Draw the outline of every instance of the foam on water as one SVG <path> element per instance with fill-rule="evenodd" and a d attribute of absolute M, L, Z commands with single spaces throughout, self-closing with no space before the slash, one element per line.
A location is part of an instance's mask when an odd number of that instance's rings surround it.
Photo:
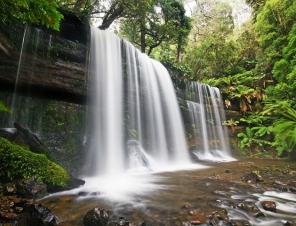
<path fill-rule="evenodd" d="M 172 165 L 169 167 L 161 167 L 156 165 L 152 166 L 153 170 L 151 168 L 143 167 L 138 167 L 129 169 L 125 172 L 117 175 L 110 175 L 94 177 L 87 177 L 82 179 L 85 180 L 85 185 L 78 188 L 67 191 L 60 192 L 50 195 L 51 196 L 76 195 L 82 192 L 86 194 L 86 195 L 78 197 L 81 199 L 94 198 L 101 198 L 106 199 L 111 201 L 122 202 L 127 202 L 132 203 L 136 202 L 138 196 L 144 195 L 148 195 L 153 192 L 157 192 L 158 190 L 168 188 L 164 184 L 167 178 L 158 174 L 165 172 L 173 172 L 183 170 L 196 170 L 201 169 L 209 167 L 198 164 L 188 164 L 186 165 Z"/>
<path fill-rule="evenodd" d="M 226 153 L 220 150 L 212 150 L 214 151 L 210 151 L 203 153 L 205 152 L 200 152 L 196 151 L 192 153 L 198 158 L 198 159 L 203 161 L 218 162 L 227 162 L 236 161 L 238 160 L 228 155 L 228 153 Z"/>

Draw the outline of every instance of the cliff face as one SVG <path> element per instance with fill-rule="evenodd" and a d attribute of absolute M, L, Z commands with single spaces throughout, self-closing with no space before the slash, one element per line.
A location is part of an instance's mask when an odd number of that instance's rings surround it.
<path fill-rule="evenodd" d="M 61 33 L 53 33 L 49 31 L 45 31 L 38 28 L 26 26 L 22 27 L 8 27 L 0 29 L 0 41 L 3 48 L 0 49 L 0 92 L 7 92 L 12 93 L 15 91 L 19 94 L 49 99 L 53 99 L 82 104 L 84 104 L 86 99 L 87 73 L 87 50 L 88 26 L 73 16 L 68 15 L 64 18 L 72 21 L 64 20 L 61 25 Z"/>

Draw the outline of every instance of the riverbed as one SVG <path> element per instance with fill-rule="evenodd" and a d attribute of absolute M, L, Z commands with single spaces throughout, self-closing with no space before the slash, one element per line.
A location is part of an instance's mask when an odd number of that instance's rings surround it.
<path fill-rule="evenodd" d="M 144 221 L 148 226 L 157 225 L 189 225 L 194 222 L 200 221 L 200 225 L 211 225 L 210 216 L 215 216 L 216 221 L 211 223 L 218 225 L 264 225 L 268 226 L 287 225 L 293 225 L 296 218 L 296 162 L 273 159 L 246 159 L 238 161 L 216 163 L 210 162 L 195 163 L 200 167 L 190 169 L 161 172 L 149 172 L 138 174 L 134 177 L 139 179 L 129 181 L 123 177 L 108 189 L 114 189 L 113 194 L 103 189 L 104 181 L 100 181 L 97 186 L 88 187 L 87 182 L 93 183 L 90 179 L 86 179 L 86 185 L 78 189 L 48 196 L 39 202 L 53 211 L 58 217 L 62 225 L 83 225 L 82 220 L 84 215 L 93 208 L 100 206 L 109 211 L 109 221 L 115 221 L 122 217 L 129 221 L 137 222 Z M 245 174 L 252 172 L 261 176 L 261 180 L 243 180 Z M 276 203 L 276 210 L 267 210 L 262 205 L 263 201 Z M 124 188 L 124 193 L 119 192 Z"/>

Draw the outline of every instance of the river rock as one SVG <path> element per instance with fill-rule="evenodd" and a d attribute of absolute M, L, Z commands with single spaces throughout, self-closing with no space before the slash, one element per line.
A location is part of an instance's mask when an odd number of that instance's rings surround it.
<path fill-rule="evenodd" d="M 260 210 L 254 203 L 250 202 L 241 202 L 237 204 L 237 207 L 242 210 L 251 215 L 257 218 L 258 217 L 265 217 L 264 212 L 263 214 Z"/>
<path fill-rule="evenodd" d="M 229 220 L 228 216 L 227 215 L 227 211 L 226 209 L 222 209 L 218 211 L 215 211 L 211 214 L 214 215 L 220 220 L 225 220 L 223 221 Z"/>
<path fill-rule="evenodd" d="M 6 184 L 3 188 L 3 193 L 5 196 L 9 196 L 16 195 L 17 190 L 15 184 L 13 183 L 9 183 L 11 184 Z"/>
<path fill-rule="evenodd" d="M 248 173 L 246 173 L 241 177 L 241 181 L 252 183 L 255 182 L 261 182 L 263 181 L 262 177 L 259 174 L 252 172 Z"/>
<path fill-rule="evenodd" d="M 17 193 L 22 197 L 25 198 L 34 199 L 38 199 L 43 197 L 47 195 L 47 185 L 42 182 L 36 182 L 35 178 L 34 177 L 30 177 L 32 178 L 20 180 L 16 182 Z"/>
<path fill-rule="evenodd" d="M 195 213 L 193 214 L 192 212 L 192 215 L 187 217 L 187 218 L 191 225 L 196 225 L 205 224 L 207 220 L 204 214 L 202 213 Z"/>
<path fill-rule="evenodd" d="M 118 221 L 109 222 L 107 225 L 110 226 L 144 226 L 147 224 L 143 221 L 137 224 L 136 223 L 125 220 L 123 217 L 120 217 Z"/>
<path fill-rule="evenodd" d="M 31 204 L 25 206 L 23 212 L 18 216 L 18 220 L 19 224 L 17 225 L 26 225 L 43 226 L 45 225 L 50 226 L 54 226 L 59 225 L 59 220 L 57 216 L 49 209 L 39 204 Z"/>
<path fill-rule="evenodd" d="M 260 203 L 263 208 L 264 209 L 268 211 L 276 212 L 277 211 L 276 208 L 276 203 L 272 201 L 261 201 Z"/>
<path fill-rule="evenodd" d="M 104 226 L 108 224 L 108 212 L 103 208 L 99 206 L 100 207 L 95 207 L 95 208 L 87 212 L 85 216 L 83 218 L 83 225 L 86 226 Z"/>
<path fill-rule="evenodd" d="M 282 225 L 287 226 L 295 226 L 296 224 L 296 222 L 292 221 L 288 221 Z"/>
<path fill-rule="evenodd" d="M 230 220 L 228 225 L 231 226 L 251 226 L 250 222 L 249 222 L 245 220 L 237 220 L 231 219 L 233 220 Z"/>

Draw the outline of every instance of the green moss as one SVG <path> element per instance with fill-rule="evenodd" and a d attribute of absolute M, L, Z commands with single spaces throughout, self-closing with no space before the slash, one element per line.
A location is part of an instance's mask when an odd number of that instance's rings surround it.
<path fill-rule="evenodd" d="M 70 174 L 60 166 L 53 162 L 47 159 L 47 157 L 43 154 L 38 154 L 34 153 L 29 150 L 22 147 L 14 144 L 5 139 L 0 137 L 0 157 L 1 161 L 0 170 L 0 179 L 7 181 L 18 179 L 29 178 L 33 176 L 38 180 L 36 181 L 42 181 L 46 183 L 61 186 L 65 186 L 70 179 Z"/>

